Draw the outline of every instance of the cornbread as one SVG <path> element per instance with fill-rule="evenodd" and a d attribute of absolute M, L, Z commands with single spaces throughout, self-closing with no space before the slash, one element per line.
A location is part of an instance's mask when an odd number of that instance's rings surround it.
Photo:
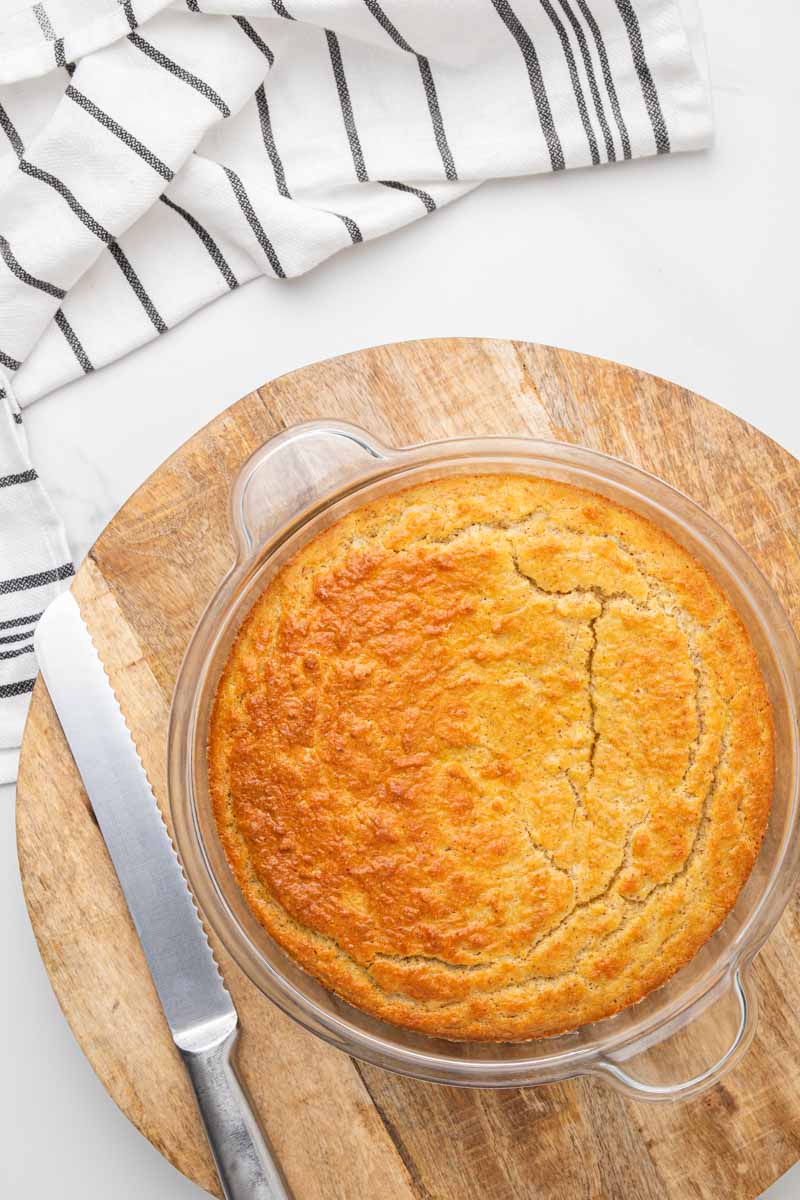
<path fill-rule="evenodd" d="M 209 732 L 209 775 L 216 820 L 230 866 L 255 917 L 297 963 L 350 1003 L 397 1025 L 450 1039 L 508 1041 L 556 1034 L 611 1015 L 660 986 L 704 944 L 729 912 L 756 858 L 767 823 L 773 785 L 773 735 L 770 705 L 754 651 L 738 615 L 706 570 L 662 530 L 606 498 L 557 482 L 510 474 L 448 476 L 382 497 L 348 515 L 309 542 L 282 568 L 249 613 L 220 678 Z"/>

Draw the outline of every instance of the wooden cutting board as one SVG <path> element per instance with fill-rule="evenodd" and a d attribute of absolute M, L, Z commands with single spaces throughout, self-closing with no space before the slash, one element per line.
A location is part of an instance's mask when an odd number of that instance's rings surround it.
<path fill-rule="evenodd" d="M 387 441 L 405 443 L 460 434 L 535 434 L 579 442 L 640 464 L 686 491 L 728 527 L 761 565 L 797 625 L 800 620 L 800 463 L 763 435 L 725 411 L 671 383 L 610 363 L 536 345 L 475 340 L 440 340 L 381 347 L 309 367 L 259 388 L 194 436 L 141 487 L 106 529 L 77 574 L 73 588 L 116 689 L 160 801 L 165 797 L 165 734 L 173 681 L 195 622 L 233 557 L 227 519 L 228 491 L 242 461 L 271 435 L 294 422 L 337 415 L 363 425 Z M 584 1081 L 502 1092 L 460 1090 L 408 1081 L 352 1061 L 305 1033 L 263 998 L 218 946 L 214 945 L 242 1018 L 244 1073 L 298 1200 L 515 1200 L 523 1198 L 634 1200 L 755 1197 L 800 1157 L 800 928 L 794 899 L 755 967 L 762 1017 L 755 1042 L 741 1067 L 701 1100 L 677 1106 L 630 1103 L 599 1083 Z M 18 791 L 19 858 L 29 911 L 51 982 L 78 1041 L 116 1103 L 177 1168 L 213 1194 L 220 1191 L 186 1080 L 170 1039 L 116 880 L 42 681 L 36 683 L 23 748 Z"/>

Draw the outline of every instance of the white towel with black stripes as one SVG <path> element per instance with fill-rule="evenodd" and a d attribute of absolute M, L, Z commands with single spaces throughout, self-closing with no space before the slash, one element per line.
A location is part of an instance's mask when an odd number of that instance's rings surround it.
<path fill-rule="evenodd" d="M 36 671 L 31 635 L 39 612 L 73 573 L 66 537 L 28 459 L 23 410 L 58 385 L 102 366 L 163 333 L 198 307 L 262 274 L 279 281 L 306 271 L 335 252 L 429 214 L 488 178 L 546 172 L 704 147 L 711 138 L 711 114 L 701 61 L 699 20 L 689 0 L 90 0 L 45 0 L 0 18 L 0 781 L 14 778 L 22 725 Z"/>

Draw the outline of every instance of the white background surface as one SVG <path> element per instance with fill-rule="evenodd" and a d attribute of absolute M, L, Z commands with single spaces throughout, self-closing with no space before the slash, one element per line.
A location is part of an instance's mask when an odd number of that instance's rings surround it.
<path fill-rule="evenodd" d="M 33 459 L 66 524 L 77 562 L 124 500 L 163 459 L 209 419 L 264 380 L 312 361 L 376 343 L 442 335 L 482 335 L 543 341 L 622 361 L 681 382 L 749 419 L 800 457 L 800 401 L 796 377 L 798 232 L 798 151 L 800 7 L 792 0 L 703 0 L 718 138 L 711 152 L 664 161 L 644 161 L 551 177 L 490 184 L 436 215 L 389 238 L 341 255 L 306 278 L 286 283 L 261 280 L 227 297 L 140 352 L 37 403 L 25 413 Z M 29 926 L 17 875 L 12 788 L 0 788 L 0 853 L 3 862 L 0 925 L 4 939 L 0 1026 L 5 1031 L 0 1194 L 22 1200 L 142 1200 L 199 1200 L 201 1192 L 178 1175 L 115 1109 L 75 1044 L 49 987 Z M 770 1200 L 800 1196 L 800 1166 L 767 1193 Z M 571 1196 L 566 1169 L 563 1196 Z"/>

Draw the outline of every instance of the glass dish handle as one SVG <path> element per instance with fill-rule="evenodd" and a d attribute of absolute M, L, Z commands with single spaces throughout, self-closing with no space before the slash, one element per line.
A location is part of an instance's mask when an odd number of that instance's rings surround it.
<path fill-rule="evenodd" d="M 300 512 L 343 483 L 363 476 L 393 453 L 359 427 L 342 422 L 315 421 L 296 426 L 272 438 L 246 461 L 235 483 L 232 494 L 232 521 L 240 560 L 247 558 Z"/>
<path fill-rule="evenodd" d="M 631 1099 L 657 1101 L 682 1101 L 698 1095 L 718 1083 L 737 1063 L 750 1045 L 757 1023 L 757 995 L 737 970 L 720 996 L 686 1026 L 675 1030 L 649 1048 L 634 1055 L 622 1066 L 621 1059 L 610 1056 L 596 1064 L 595 1072 Z M 708 1061 L 710 1042 L 714 1061 L 703 1070 L 685 1077 L 686 1062 Z"/>

